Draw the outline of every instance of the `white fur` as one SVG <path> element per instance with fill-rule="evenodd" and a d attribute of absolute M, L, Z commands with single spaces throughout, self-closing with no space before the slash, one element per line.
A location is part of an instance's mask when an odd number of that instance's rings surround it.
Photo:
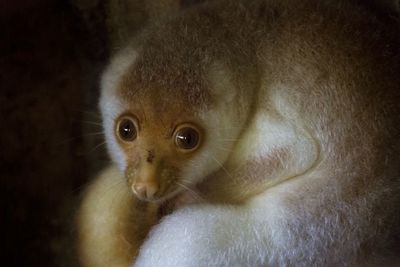
<path fill-rule="evenodd" d="M 224 70 L 220 64 L 216 63 L 210 72 L 210 80 L 213 87 L 213 93 L 216 93 L 215 98 L 220 100 L 209 110 L 205 111 L 201 111 L 197 114 L 205 127 L 206 125 L 207 137 L 202 149 L 196 153 L 192 159 L 185 167 L 182 171 L 183 178 L 191 183 L 199 182 L 200 179 L 221 168 L 221 165 L 226 162 L 237 141 L 236 140 L 243 126 L 243 120 L 237 112 L 237 107 L 233 103 L 236 90 L 232 90 L 233 86 L 230 75 Z M 237 116 L 233 116 L 233 114 L 238 114 Z"/>
<path fill-rule="evenodd" d="M 101 93 L 99 106 L 101 111 L 107 147 L 110 154 L 114 162 L 116 162 L 120 170 L 124 171 L 126 164 L 126 156 L 118 144 L 115 135 L 115 119 L 127 109 L 127 106 L 118 95 L 117 88 L 122 76 L 128 67 L 133 64 L 137 55 L 135 51 L 131 49 L 124 49 L 115 56 L 110 64 L 103 74 L 101 82 Z"/>
<path fill-rule="evenodd" d="M 140 255 L 134 266 L 139 267 L 159 267 L 191 266 L 195 267 L 230 266 L 344 266 L 349 263 L 346 255 L 351 254 L 353 247 L 337 244 L 335 238 L 350 231 L 338 219 L 338 211 L 324 213 L 321 217 L 314 213 L 309 214 L 294 210 L 284 201 L 288 194 L 299 194 L 298 186 L 303 183 L 299 181 L 295 186 L 288 184 L 269 190 L 253 200 L 248 205 L 240 207 L 209 205 L 201 205 L 188 207 L 180 210 L 167 217 L 155 228 L 142 248 Z M 299 205 L 319 206 L 321 202 L 317 201 L 313 203 L 299 203 Z M 346 238 L 357 238 L 351 234 Z M 340 211 L 340 202 L 336 208 Z M 351 245 L 358 246 L 356 241 Z M 325 190 L 329 199 L 329 191 Z"/>
<path fill-rule="evenodd" d="M 243 136 L 232 156 L 234 161 L 238 163 L 244 161 L 261 160 L 267 156 L 273 154 L 273 149 L 285 148 L 290 155 L 290 159 L 285 160 L 286 166 L 278 176 L 274 177 L 274 183 L 285 179 L 300 175 L 311 168 L 319 159 L 319 151 L 317 142 L 304 130 L 288 122 L 283 122 L 274 118 L 266 113 L 261 112 L 256 115 L 253 122 Z"/>
<path fill-rule="evenodd" d="M 359 248 L 361 239 L 366 234 L 374 235 L 374 228 L 368 213 L 368 202 L 377 197 L 383 197 L 374 191 L 366 196 L 361 196 L 350 203 L 341 200 L 339 195 L 340 185 L 334 181 L 334 174 L 311 171 L 303 178 L 299 177 L 287 183 L 283 183 L 269 189 L 243 206 L 215 205 L 200 204 L 184 208 L 163 219 L 161 223 L 154 228 L 144 245 L 134 266 L 139 267 L 168 267 L 183 266 L 187 267 L 258 266 L 354 266 L 354 254 Z"/>

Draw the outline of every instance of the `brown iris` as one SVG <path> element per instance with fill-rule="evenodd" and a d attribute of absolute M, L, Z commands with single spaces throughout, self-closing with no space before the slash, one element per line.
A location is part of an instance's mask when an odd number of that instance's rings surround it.
<path fill-rule="evenodd" d="M 198 145 L 200 140 L 200 136 L 198 130 L 193 127 L 188 126 L 185 126 L 178 128 L 175 133 L 175 143 L 178 148 L 186 150 L 191 150 L 196 149 Z"/>
<path fill-rule="evenodd" d="M 136 124 L 133 118 L 128 117 L 124 117 L 120 119 L 120 120 L 117 127 L 117 132 L 119 136 L 123 141 L 127 141 L 127 142 L 135 140 L 137 136 L 137 129 Z"/>

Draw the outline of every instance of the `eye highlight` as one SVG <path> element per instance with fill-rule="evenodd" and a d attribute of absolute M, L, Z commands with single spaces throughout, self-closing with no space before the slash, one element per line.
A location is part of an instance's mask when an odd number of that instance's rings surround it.
<path fill-rule="evenodd" d="M 179 148 L 184 150 L 191 151 L 197 148 L 200 142 L 200 134 L 198 130 L 194 127 L 189 125 L 182 125 L 182 126 L 178 128 L 175 132 L 174 136 L 175 140 L 175 145 Z"/>
<path fill-rule="evenodd" d="M 117 129 L 116 130 L 117 134 L 121 140 L 128 142 L 135 140 L 137 136 L 137 126 L 136 121 L 134 118 L 127 116 L 123 116 L 125 117 L 120 118 L 117 125 Z"/>

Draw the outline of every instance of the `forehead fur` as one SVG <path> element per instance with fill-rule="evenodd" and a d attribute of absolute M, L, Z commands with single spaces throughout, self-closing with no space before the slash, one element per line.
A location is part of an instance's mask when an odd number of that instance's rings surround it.
<path fill-rule="evenodd" d="M 139 56 L 124 75 L 122 80 L 120 92 L 123 97 L 128 99 L 137 97 L 139 95 L 153 98 L 155 100 L 174 100 L 196 108 L 202 108 L 210 105 L 210 86 L 208 76 L 208 71 L 212 56 L 210 52 L 206 48 L 202 46 L 201 41 L 193 42 L 193 37 L 185 36 L 181 33 L 182 28 L 169 25 L 169 27 L 158 25 L 149 30 L 149 31 L 143 38 L 140 45 Z M 163 103 L 154 103 L 162 106 Z M 192 35 L 198 35 L 193 32 Z"/>
<path fill-rule="evenodd" d="M 214 92 L 210 92 L 210 83 L 209 79 L 211 66 L 217 61 L 231 70 L 230 66 L 242 66 L 247 64 L 236 59 L 250 58 L 242 56 L 249 47 L 239 43 L 244 41 L 252 43 L 248 36 L 240 36 L 237 41 L 235 35 L 230 32 L 232 28 L 239 29 L 239 27 L 215 27 L 221 23 L 220 15 L 207 9 L 199 7 L 194 10 L 190 10 L 170 19 L 151 26 L 143 33 L 136 45 L 138 49 L 138 56 L 123 77 L 120 92 L 124 98 L 129 99 L 137 96 L 140 91 L 146 96 L 154 96 L 159 99 L 169 99 L 173 98 L 195 108 L 203 108 L 212 104 L 212 96 Z M 237 51 L 233 44 L 238 44 Z"/>
<path fill-rule="evenodd" d="M 135 103 L 137 99 L 141 100 L 148 103 L 152 103 L 153 106 L 162 110 L 167 107 L 171 107 L 171 104 L 175 104 L 189 108 L 202 109 L 206 108 L 210 103 L 210 85 L 205 73 L 200 69 L 192 68 L 172 61 L 168 62 L 162 59 L 157 60 L 156 57 L 148 57 L 143 53 L 123 76 L 119 88 L 119 94 L 130 103 Z"/>

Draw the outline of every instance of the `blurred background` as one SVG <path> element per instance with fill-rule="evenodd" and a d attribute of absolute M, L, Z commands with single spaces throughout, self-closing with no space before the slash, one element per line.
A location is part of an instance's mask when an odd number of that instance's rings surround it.
<path fill-rule="evenodd" d="M 75 255 L 74 242 L 74 216 L 82 189 L 94 172 L 108 161 L 102 139 L 100 121 L 97 111 L 98 76 L 108 58 L 109 48 L 103 3 L 99 1 L 88 1 L 77 3 L 69 1 L 39 0 L 0 0 L 0 7 L 0 153 L 0 191 L 2 207 L 1 218 L 2 266 L 79 266 Z"/>
<path fill-rule="evenodd" d="M 0 0 L 0 180 L 1 220 L 2 266 L 79 266 L 74 245 L 75 233 L 74 219 L 82 192 L 89 181 L 102 166 L 108 163 L 97 106 L 99 76 L 112 53 L 120 47 L 129 36 L 134 35 L 149 21 L 157 19 L 175 10 L 193 5 L 202 0 L 58 0 Z M 391 3 L 398 0 L 381 0 Z"/>

